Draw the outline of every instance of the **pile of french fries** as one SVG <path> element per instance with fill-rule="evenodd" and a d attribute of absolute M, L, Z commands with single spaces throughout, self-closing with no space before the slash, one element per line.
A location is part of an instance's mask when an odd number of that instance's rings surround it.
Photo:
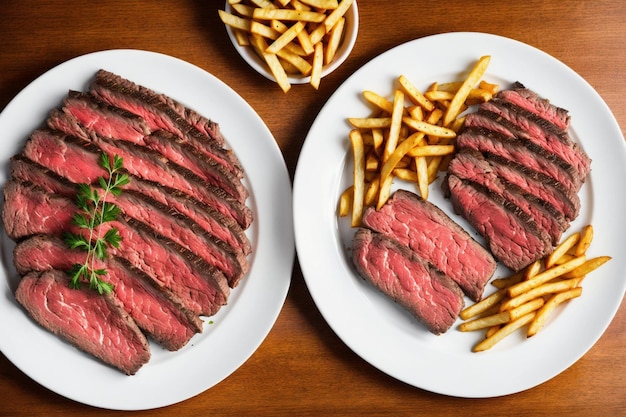
<path fill-rule="evenodd" d="M 505 278 L 499 278 L 492 281 L 497 290 L 477 303 L 470 306 L 461 311 L 460 316 L 465 321 L 459 325 L 459 330 L 466 332 L 480 330 L 485 330 L 485 338 L 473 347 L 473 351 L 478 352 L 488 350 L 516 330 L 526 327 L 526 337 L 532 337 L 541 329 L 557 306 L 582 294 L 581 283 L 585 276 L 611 259 L 608 255 L 587 259 L 587 251 L 592 241 L 594 232 L 592 225 L 587 225 L 579 232 L 573 233 L 559 243 L 552 253 L 517 273 Z"/>
<path fill-rule="evenodd" d="M 363 91 L 363 98 L 376 109 L 371 116 L 363 118 L 347 118 L 353 128 L 349 133 L 354 163 L 353 184 L 341 194 L 339 204 L 339 216 L 346 216 L 351 213 L 351 227 L 359 227 L 364 208 L 370 206 L 382 207 L 389 197 L 394 177 L 416 183 L 422 199 L 428 199 L 429 186 L 437 177 L 438 172 L 446 169 L 446 160 L 455 152 L 454 139 L 464 121 L 462 114 L 469 106 L 490 100 L 498 91 L 498 85 L 481 80 L 490 62 L 490 56 L 482 56 L 473 66 L 464 80 L 446 83 L 435 82 L 423 93 L 404 75 L 399 75 L 392 101 L 372 91 Z"/>
<path fill-rule="evenodd" d="M 268 0 L 228 0 L 234 14 L 219 10 L 219 15 L 222 21 L 233 29 L 239 45 L 245 47 L 252 47 L 268 66 L 277 83 L 285 93 L 292 88 L 288 78 L 289 74 L 299 74 L 310 77 L 310 83 L 315 89 L 319 88 L 323 66 L 331 63 L 342 40 L 345 23 L 345 14 L 355 0 L 277 0 L 273 2 Z"/>

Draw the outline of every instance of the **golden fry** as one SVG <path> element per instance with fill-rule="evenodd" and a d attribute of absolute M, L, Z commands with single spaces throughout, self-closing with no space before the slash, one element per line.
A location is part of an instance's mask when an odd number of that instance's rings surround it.
<path fill-rule="evenodd" d="M 463 320 L 467 320 L 481 313 L 499 303 L 506 295 L 506 290 L 502 289 L 504 290 L 499 290 L 493 293 L 489 296 L 474 304 L 464 309 L 460 312 L 460 316 Z"/>
<path fill-rule="evenodd" d="M 582 287 L 577 287 L 566 291 L 555 294 L 546 302 L 542 308 L 537 311 L 537 313 L 531 322 L 527 331 L 527 337 L 532 337 L 544 326 L 549 316 L 556 307 L 558 305 L 568 300 L 579 297 L 582 293 Z"/>
<path fill-rule="evenodd" d="M 534 318 L 536 314 L 535 312 L 531 312 L 507 324 L 502 327 L 492 335 L 488 337 L 476 345 L 473 349 L 474 352 L 478 352 L 487 350 L 491 348 L 496 344 L 505 338 L 509 335 L 513 333 L 518 329 L 524 326 L 530 322 Z"/>
<path fill-rule="evenodd" d="M 341 194 L 339 202 L 339 209 L 338 207 L 339 216 L 344 217 L 348 215 L 352 206 L 352 204 L 354 193 L 354 186 L 350 186 Z"/>
<path fill-rule="evenodd" d="M 393 108 L 391 115 L 391 121 L 383 156 L 383 162 L 385 162 L 391 155 L 394 151 L 398 143 L 404 110 L 404 95 L 401 90 L 396 90 L 394 94 Z"/>
<path fill-rule="evenodd" d="M 470 73 L 456 93 L 449 105 L 444 116 L 443 125 L 446 126 L 450 125 L 460 112 L 463 105 L 470 91 L 479 81 L 485 72 L 490 60 L 490 56 L 487 55 L 480 58 L 470 72 Z"/>
<path fill-rule="evenodd" d="M 508 295 L 512 298 L 521 294 L 544 283 L 556 278 L 582 265 L 585 261 L 585 255 L 583 255 L 563 264 L 555 266 L 536 275 L 530 279 L 511 286 L 508 290 Z"/>
<path fill-rule="evenodd" d="M 581 278 L 599 267 L 610 260 L 611 260 L 611 256 L 600 256 L 595 258 L 588 260 L 580 266 L 567 273 L 563 274 L 561 278 Z"/>
<path fill-rule="evenodd" d="M 400 75 L 398 79 L 399 84 L 411 100 L 416 104 L 422 107 L 427 111 L 431 111 L 435 108 L 433 103 L 426 98 L 404 75 Z"/>
<path fill-rule="evenodd" d="M 253 12 L 253 18 L 260 20 L 278 20 L 289 21 L 312 22 L 322 22 L 326 18 L 326 14 L 310 11 L 303 11 L 291 9 L 280 9 L 256 8 Z"/>
<path fill-rule="evenodd" d="M 579 256 L 586 252 L 590 246 L 593 239 L 594 230 L 592 225 L 588 225 L 583 228 L 580 234 L 580 239 L 576 248 L 574 252 L 574 256 Z"/>
<path fill-rule="evenodd" d="M 404 117 L 402 120 L 405 124 L 414 129 L 429 135 L 446 138 L 452 138 L 456 137 L 456 132 L 448 128 L 418 120 L 413 119 L 409 117 Z"/>
<path fill-rule="evenodd" d="M 363 210 L 365 179 L 365 160 L 362 136 L 358 130 L 352 130 L 350 133 L 350 141 L 352 146 L 354 166 L 353 175 L 353 203 L 351 223 L 352 227 L 358 227 L 361 223 L 361 219 Z"/>
<path fill-rule="evenodd" d="M 313 61 L 311 72 L 311 76 L 310 83 L 316 90 L 319 89 L 321 79 L 321 75 L 323 63 L 323 46 L 321 43 L 317 43 L 314 48 L 315 48 L 314 56 Z"/>
<path fill-rule="evenodd" d="M 549 268 L 556 264 L 558 260 L 572 248 L 576 245 L 580 238 L 580 233 L 574 233 L 569 236 L 564 240 L 558 244 L 551 254 L 546 258 L 545 265 L 546 268 Z"/>

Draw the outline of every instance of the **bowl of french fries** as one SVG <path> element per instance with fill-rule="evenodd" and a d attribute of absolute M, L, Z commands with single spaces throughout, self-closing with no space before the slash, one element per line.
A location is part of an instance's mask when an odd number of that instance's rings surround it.
<path fill-rule="evenodd" d="M 313 88 L 318 89 L 322 78 L 334 71 L 345 61 L 351 52 L 356 41 L 359 21 L 357 5 L 355 0 L 277 0 L 273 2 L 266 0 L 227 0 L 224 9 L 217 11 L 236 50 L 251 67 L 268 79 L 276 82 L 286 94 L 293 84 L 310 84 Z"/>

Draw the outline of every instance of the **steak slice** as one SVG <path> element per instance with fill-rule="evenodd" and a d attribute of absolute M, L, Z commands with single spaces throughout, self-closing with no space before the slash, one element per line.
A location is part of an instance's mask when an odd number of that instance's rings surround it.
<path fill-rule="evenodd" d="M 203 332 L 200 318 L 184 308 L 176 296 L 165 288 L 161 287 L 140 271 L 132 267 L 124 259 L 115 257 L 97 261 L 96 268 L 108 270 L 105 279 L 114 285 L 114 293 L 130 316 L 144 332 L 162 346 L 171 351 L 175 351 L 181 348 L 197 333 Z M 85 252 L 69 249 L 60 238 L 49 235 L 36 235 L 17 244 L 13 252 L 15 265 L 20 276 L 33 271 L 55 270 L 68 271 L 75 264 L 82 264 L 85 259 Z"/>
<path fill-rule="evenodd" d="M 153 131 L 161 129 L 168 131 L 184 139 L 201 152 L 215 152 L 219 151 L 235 165 L 242 167 L 236 156 L 231 150 L 224 148 L 225 142 L 215 123 L 210 122 L 192 110 L 187 108 L 166 95 L 158 93 L 148 88 L 141 86 L 108 71 L 101 70 L 96 73 L 95 78 L 89 88 L 91 94 L 110 105 L 124 109 L 142 117 Z"/>
<path fill-rule="evenodd" d="M 407 247 L 366 228 L 361 228 L 356 232 L 353 242 L 353 262 L 359 274 L 383 293 L 408 311 L 431 332 L 438 335 L 447 331 L 455 321 L 464 304 L 462 291 L 451 279 L 426 261 L 420 258 Z"/>
<path fill-rule="evenodd" d="M 528 193 L 523 189 L 498 176 L 498 167 L 493 167 L 489 161 L 479 152 L 469 149 L 464 149 L 456 154 L 448 166 L 448 174 L 453 175 L 463 180 L 467 180 L 477 183 L 495 193 L 501 195 L 503 199 L 507 200 L 514 204 L 536 221 L 538 227 L 546 231 L 552 238 L 553 245 L 558 244 L 563 232 L 569 227 L 569 223 L 562 213 L 557 210 L 553 205 Z M 444 191 L 444 195 L 449 196 L 446 180 L 442 184 Z"/>
<path fill-rule="evenodd" d="M 569 172 L 574 170 L 582 184 L 590 169 L 590 158 L 578 145 L 573 143 L 568 134 L 529 112 L 504 100 L 500 100 L 496 98 L 481 104 L 478 112 L 497 121 L 508 129 L 512 134 L 521 139 L 527 140 L 543 149 L 547 152 L 555 155 L 562 161 L 561 165 L 566 166 Z"/>
<path fill-rule="evenodd" d="M 485 286 L 496 269 L 496 262 L 493 256 L 447 215 L 435 205 L 424 200 L 414 193 L 404 190 L 397 190 L 380 210 L 370 207 L 364 212 L 362 219 L 364 225 L 412 249 L 420 258 L 428 261 L 457 283 L 469 298 L 475 301 L 480 300 Z"/>
<path fill-rule="evenodd" d="M 75 182 L 94 183 L 98 177 L 106 175 L 106 171 L 99 165 L 100 153 L 112 151 L 109 155 L 118 154 L 124 158 L 126 170 L 135 176 L 176 189 L 212 207 L 221 213 L 232 218 L 245 229 L 252 223 L 252 212 L 248 207 L 228 195 L 222 190 L 203 183 L 192 173 L 150 152 L 146 153 L 122 153 L 120 148 L 109 146 L 98 147 L 95 143 L 54 130 L 43 129 L 33 132 L 23 148 L 23 155 L 66 178 L 73 178 Z"/>
<path fill-rule="evenodd" d="M 49 331 L 63 338 L 79 349 L 88 353 L 128 375 L 134 375 L 150 358 L 150 354 L 148 342 L 133 320 L 124 310 L 121 304 L 114 294 L 100 296 L 97 292 L 86 289 L 76 290 L 69 288 L 67 275 L 63 272 L 54 269 L 42 272 L 33 272 L 24 276 L 20 282 L 15 294 L 17 300 L 37 323 Z"/>
<path fill-rule="evenodd" d="M 505 100 L 530 112 L 544 119 L 564 131 L 568 130 L 570 122 L 569 111 L 551 104 L 549 100 L 542 98 L 533 91 L 527 88 L 522 83 L 516 82 L 509 89 L 503 90 L 497 93 L 496 97 Z"/>
<path fill-rule="evenodd" d="M 194 254 L 167 238 L 156 235 L 154 231 L 142 223 L 130 218 L 118 218 L 116 221 L 105 223 L 94 231 L 103 235 L 111 228 L 116 227 L 123 242 L 119 248 L 109 248 L 109 255 L 124 258 L 134 267 L 144 272 L 160 285 L 169 289 L 185 302 L 184 307 L 196 314 L 210 316 L 215 314 L 227 301 L 229 290 L 226 279 L 222 273 Z M 32 184 L 9 181 L 4 188 L 5 203 L 3 213 L 5 228 L 10 238 L 16 241 L 37 234 L 49 234 L 60 236 L 69 231 L 75 233 L 87 233 L 86 229 L 80 229 L 72 224 L 72 216 L 78 210 L 74 202 L 67 198 L 51 194 Z"/>
<path fill-rule="evenodd" d="M 162 130 L 153 131 L 142 117 L 103 102 L 89 93 L 70 91 L 68 95 L 63 102 L 63 114 L 76 120 L 89 134 L 94 133 L 105 138 L 126 140 L 141 145 L 149 147 L 160 152 L 171 160 L 177 162 L 200 175 L 233 175 L 235 180 L 243 176 L 243 172 L 240 166 L 235 166 L 228 156 L 224 156 L 221 148 L 212 151 L 210 147 L 205 149 L 205 152 L 200 152 L 187 141 L 169 132 Z M 54 117 L 60 116 L 60 112 L 55 112 Z M 157 136 L 151 140 L 149 140 L 151 135 Z M 228 173 L 221 173 L 224 169 Z M 161 140 L 154 143 L 157 139 Z"/>
<path fill-rule="evenodd" d="M 472 226 L 485 238 L 493 255 L 512 271 L 519 271 L 536 260 L 541 258 L 552 250 L 551 239 L 547 234 L 538 229 L 536 223 L 529 216 L 516 206 L 499 195 L 477 184 L 467 180 L 462 180 L 454 175 L 448 175 L 447 179 L 450 192 L 450 198 L 456 212 L 469 221 Z"/>
<path fill-rule="evenodd" d="M 572 195 L 576 194 L 582 185 L 580 176 L 571 166 L 563 161 L 557 156 L 530 142 L 516 137 L 510 137 L 490 129 L 497 123 L 477 113 L 472 113 L 466 117 L 464 130 L 456 137 L 458 149 L 469 148 L 482 152 L 500 156 L 534 171 L 538 172 L 551 179 L 555 183 L 559 184 L 563 192 Z M 489 129 L 485 126 L 489 122 Z"/>
<path fill-rule="evenodd" d="M 176 212 L 171 211 L 165 206 L 151 198 L 133 190 L 127 190 L 118 196 L 108 194 L 107 200 L 119 207 L 124 214 L 151 227 L 157 234 L 172 240 L 200 257 L 209 264 L 220 270 L 227 277 L 230 287 L 234 288 L 249 269 L 249 264 L 243 252 L 234 249 L 225 243 L 214 238 L 189 218 Z M 11 178 L 26 181 L 36 180 L 39 186 L 55 194 L 73 198 L 78 191 L 78 185 L 49 171 L 32 169 L 21 177 L 15 176 Z M 99 185 L 94 185 L 95 190 L 102 196 L 106 195 Z"/>

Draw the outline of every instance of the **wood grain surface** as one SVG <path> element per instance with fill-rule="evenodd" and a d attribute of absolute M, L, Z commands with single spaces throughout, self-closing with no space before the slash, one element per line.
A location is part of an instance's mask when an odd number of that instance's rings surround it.
<path fill-rule="evenodd" d="M 624 133 L 626 116 L 626 3 L 620 1 L 549 1 L 529 0 L 514 2 L 487 0 L 409 1 L 359 0 L 360 33 L 352 54 L 343 66 L 322 81 L 318 92 L 307 85 L 295 87 L 287 94 L 249 68 L 234 50 L 216 13 L 223 1 L 173 0 L 141 1 L 31 1 L 7 0 L 0 6 L 0 109 L 33 80 L 57 64 L 86 53 L 108 49 L 129 48 L 155 51 L 183 59 L 212 73 L 238 92 L 260 115 L 274 135 L 282 151 L 292 178 L 306 133 L 324 103 L 347 77 L 375 56 L 401 43 L 433 34 L 455 31 L 474 31 L 492 33 L 516 39 L 543 50 L 566 64 L 588 81 L 609 105 Z M 296 260 L 289 294 L 275 326 L 255 354 L 229 377 L 206 392 L 181 403 L 154 410 L 134 412 L 138 416 L 318 416 L 322 415 L 465 416 L 626 416 L 626 312 L 623 305 L 601 339 L 584 357 L 558 376 L 531 390 L 503 397 L 486 399 L 461 399 L 434 394 L 397 381 L 363 361 L 336 336 L 323 319 L 310 296 Z M 40 386 L 0 354 L 0 416 L 106 416 L 124 413 L 93 408 L 64 398 Z M 615 192 L 623 192 L 622 179 L 616 178 Z"/>

